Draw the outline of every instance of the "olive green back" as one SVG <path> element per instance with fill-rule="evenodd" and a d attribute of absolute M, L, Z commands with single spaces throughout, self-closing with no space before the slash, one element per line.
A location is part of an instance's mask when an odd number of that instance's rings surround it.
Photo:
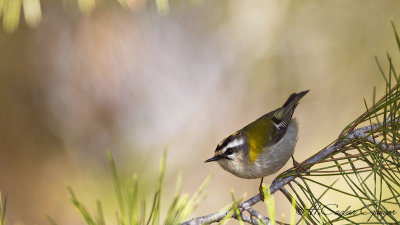
<path fill-rule="evenodd" d="M 250 161 L 253 162 L 257 159 L 260 153 L 264 146 L 266 146 L 266 143 L 271 143 L 275 137 L 275 133 L 274 125 L 271 119 L 272 118 L 267 117 L 268 114 L 267 114 L 246 126 L 242 129 L 246 132 L 248 140 L 249 154 Z"/>

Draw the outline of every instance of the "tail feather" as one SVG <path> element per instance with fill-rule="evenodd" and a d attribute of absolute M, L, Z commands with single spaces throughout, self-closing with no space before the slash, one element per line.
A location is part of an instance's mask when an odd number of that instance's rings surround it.
<path fill-rule="evenodd" d="M 287 107 L 287 106 L 296 104 L 297 105 L 299 100 L 306 94 L 310 91 L 308 90 L 298 93 L 295 93 L 291 94 L 287 100 L 282 107 L 283 108 Z"/>
<path fill-rule="evenodd" d="M 297 106 L 299 101 L 303 96 L 309 92 L 309 90 L 298 93 L 294 93 L 290 95 L 288 99 L 282 107 L 274 111 L 273 116 L 272 114 L 272 119 L 278 128 L 282 128 L 286 129 L 287 126 L 291 120 L 293 114 L 295 109 Z"/>

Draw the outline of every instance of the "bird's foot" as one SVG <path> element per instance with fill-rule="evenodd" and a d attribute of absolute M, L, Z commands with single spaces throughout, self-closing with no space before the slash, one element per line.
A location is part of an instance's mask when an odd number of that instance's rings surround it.
<path fill-rule="evenodd" d="M 263 200 L 264 202 L 265 198 L 264 192 L 262 187 L 260 185 L 259 191 L 260 193 L 260 198 L 262 202 Z"/>
<path fill-rule="evenodd" d="M 261 181 L 259 187 L 260 198 L 263 202 L 265 198 L 265 197 L 262 185 L 263 183 L 263 178 L 262 176 Z"/>
<path fill-rule="evenodd" d="M 304 174 L 308 175 L 310 174 L 307 170 L 302 164 L 297 162 L 292 155 L 293 165 L 294 167 L 299 176 L 303 173 L 306 173 Z"/>

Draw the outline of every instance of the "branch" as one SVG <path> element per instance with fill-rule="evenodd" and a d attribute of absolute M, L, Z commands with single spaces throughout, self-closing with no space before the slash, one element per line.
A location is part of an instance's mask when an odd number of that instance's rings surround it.
<path fill-rule="evenodd" d="M 383 126 L 383 123 L 375 124 L 362 127 L 354 130 L 354 129 L 359 123 L 360 119 L 352 127 L 348 129 L 344 132 L 334 141 L 326 147 L 309 158 L 300 164 L 307 166 L 307 170 L 317 163 L 321 162 L 336 151 L 338 149 L 340 149 L 350 143 L 352 139 L 370 138 L 370 135 Z M 228 214 L 229 210 L 209 214 L 205 216 L 198 217 L 187 221 L 182 224 L 184 225 L 192 225 L 207 224 L 221 221 Z M 252 206 L 261 201 L 260 195 L 258 194 L 251 198 L 241 203 L 239 203 L 238 207 L 240 211 L 248 211 L 253 218 L 253 216 L 259 219 L 263 219 L 266 224 L 270 224 L 269 219 L 263 216 L 251 207 Z M 299 175 L 295 175 L 282 178 L 278 176 L 273 181 L 270 187 L 271 194 L 275 193 L 276 191 L 281 190 L 285 191 L 284 186 L 288 184 L 295 179 Z M 397 146 L 386 146 L 382 143 L 377 143 L 384 149 L 391 150 L 395 150 Z M 244 221 L 252 224 L 256 224 L 251 217 L 249 221 L 247 217 L 246 217 Z M 285 174 L 292 171 L 293 167 L 282 173 Z"/>

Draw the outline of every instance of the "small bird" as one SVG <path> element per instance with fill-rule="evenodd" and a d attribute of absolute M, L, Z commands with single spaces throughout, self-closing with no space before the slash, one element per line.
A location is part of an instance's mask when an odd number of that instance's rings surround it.
<path fill-rule="evenodd" d="M 221 167 L 231 173 L 241 178 L 250 179 L 262 178 L 259 188 L 261 199 L 264 199 L 262 188 L 263 178 L 276 172 L 284 166 L 291 156 L 292 157 L 295 168 L 304 173 L 304 169 L 300 164 L 295 161 L 293 155 L 298 136 L 298 128 L 296 120 L 292 118 L 294 111 L 302 97 L 310 91 L 308 90 L 298 93 L 293 93 L 281 107 L 264 115 L 221 141 L 215 149 L 215 155 L 204 162 L 218 161 Z"/>

